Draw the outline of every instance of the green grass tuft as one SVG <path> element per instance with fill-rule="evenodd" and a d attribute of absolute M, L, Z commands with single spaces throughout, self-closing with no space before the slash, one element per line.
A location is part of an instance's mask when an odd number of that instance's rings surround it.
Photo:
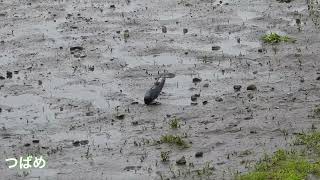
<path fill-rule="evenodd" d="M 160 143 L 174 144 L 180 147 L 186 148 L 190 146 L 181 138 L 181 137 L 177 135 L 178 136 L 170 135 L 163 135 L 160 140 L 162 142 Z"/>
<path fill-rule="evenodd" d="M 313 113 L 314 111 L 314 116 L 316 117 L 320 117 L 320 105 L 318 105 L 314 108 Z"/>
<path fill-rule="evenodd" d="M 264 43 L 274 44 L 282 42 L 293 42 L 293 44 L 296 40 L 287 36 L 283 36 L 279 35 L 276 33 L 270 32 L 272 33 L 264 35 L 263 34 L 262 39 Z"/>
<path fill-rule="evenodd" d="M 306 145 L 307 148 L 312 151 L 320 155 L 320 132 L 312 132 L 314 133 L 298 135 L 296 139 L 296 140 L 295 144 L 299 144 Z"/>
<path fill-rule="evenodd" d="M 170 121 L 170 125 L 171 129 L 175 129 L 180 128 L 179 119 L 177 118 L 175 118 Z"/>
<path fill-rule="evenodd" d="M 320 162 L 315 163 L 311 163 L 303 156 L 299 156 L 298 154 L 289 152 L 284 150 L 277 150 L 271 157 L 267 157 L 257 164 L 254 171 L 249 173 L 245 175 L 239 176 L 235 179 L 244 180 L 283 180 L 300 180 L 305 179 L 310 174 L 314 174 L 319 175 L 320 169 Z"/>

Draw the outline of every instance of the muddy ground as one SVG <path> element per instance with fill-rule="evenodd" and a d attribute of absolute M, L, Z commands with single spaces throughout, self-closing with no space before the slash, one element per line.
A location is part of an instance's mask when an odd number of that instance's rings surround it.
<path fill-rule="evenodd" d="M 320 127 L 319 119 L 312 117 L 312 110 L 320 101 L 320 58 L 320 30 L 309 15 L 307 1 L 295 0 L 289 3 L 281 3 L 277 1 L 253 0 L 248 1 L 230 0 L 220 2 L 213 0 L 77 0 L 0 0 L 0 7 L 0 156 L 0 169 L 1 179 L 135 179 L 233 179 L 236 174 L 248 172 L 265 153 L 271 153 L 280 148 L 290 148 L 294 134 Z M 21 170 L 17 168 L 9 169 L 4 159 L 29 155 L 44 156 L 48 165 L 42 169 Z M 146 106 L 143 102 L 144 93 L 153 83 L 155 78 L 164 70 L 176 74 L 174 78 L 168 78 L 156 105 Z M 295 38 L 297 43 L 281 43 L 277 45 L 268 45 L 261 42 L 261 35 L 274 32 Z M 166 144 L 157 144 L 161 136 L 167 134 L 182 135 L 191 147 L 183 149 Z M 181 128 L 171 129 L 169 123 L 174 117 L 179 119 Z M 160 154 L 169 150 L 170 162 L 162 163 Z M 187 165 L 177 165 L 176 161 L 184 155 Z M 209 168 L 199 175 L 196 170 L 203 169 L 208 162 Z M 191 98 L 195 94 L 201 94 L 193 104 Z M 257 90 L 246 90 L 250 84 L 256 86 Z M 234 85 L 242 85 L 240 91 L 234 91 Z M 195 157 L 196 152 L 203 152 L 203 157 Z M 200 78 L 201 82 L 193 83 L 193 78 Z M 162 32 L 163 26 L 167 27 L 167 33 Z M 125 34 L 128 29 L 129 37 Z"/>

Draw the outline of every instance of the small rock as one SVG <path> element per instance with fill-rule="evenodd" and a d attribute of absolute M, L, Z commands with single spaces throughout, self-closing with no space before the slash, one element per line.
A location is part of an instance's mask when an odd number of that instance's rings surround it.
<path fill-rule="evenodd" d="M 196 158 L 203 157 L 203 152 L 197 152 L 195 155 Z"/>
<path fill-rule="evenodd" d="M 202 86 L 207 88 L 208 86 L 209 88 L 209 83 L 207 83 Z"/>
<path fill-rule="evenodd" d="M 84 48 L 80 46 L 76 46 L 74 47 L 70 47 L 70 51 L 72 52 L 73 51 L 82 51 Z"/>
<path fill-rule="evenodd" d="M 185 165 L 186 164 L 186 160 L 184 156 L 182 156 L 178 161 L 177 159 L 176 164 L 179 165 Z"/>
<path fill-rule="evenodd" d="M 8 71 L 6 73 L 6 77 L 9 79 L 11 79 L 13 74 L 12 72 Z"/>
<path fill-rule="evenodd" d="M 115 8 L 115 5 L 110 5 L 110 8 Z"/>
<path fill-rule="evenodd" d="M 191 101 L 196 101 L 197 100 L 197 96 L 193 95 L 191 97 Z"/>
<path fill-rule="evenodd" d="M 6 77 L 0 76 L 0 80 L 4 80 L 5 78 Z"/>
<path fill-rule="evenodd" d="M 85 145 L 89 143 L 89 141 L 87 140 L 82 140 L 79 142 L 81 145 Z"/>
<path fill-rule="evenodd" d="M 191 105 L 194 106 L 198 105 L 198 103 L 196 102 L 191 102 Z"/>
<path fill-rule="evenodd" d="M 252 84 L 248 86 L 247 89 L 248 90 L 252 90 L 253 91 L 257 90 L 257 87 L 253 84 Z"/>
<path fill-rule="evenodd" d="M 166 26 L 162 26 L 162 31 L 163 33 L 167 33 L 167 29 Z"/>
<path fill-rule="evenodd" d="M 38 80 L 38 85 L 42 85 L 42 81 L 40 80 Z"/>
<path fill-rule="evenodd" d="M 80 142 L 79 141 L 75 141 L 74 143 L 73 141 L 73 146 L 77 146 L 76 147 L 80 145 Z"/>
<path fill-rule="evenodd" d="M 242 87 L 241 85 L 234 85 L 233 87 L 235 91 L 240 91 Z"/>
<path fill-rule="evenodd" d="M 130 104 L 134 105 L 135 104 L 139 104 L 139 102 L 135 101 Z"/>
<path fill-rule="evenodd" d="M 33 143 L 39 143 L 39 140 L 32 140 Z"/>
<path fill-rule="evenodd" d="M 184 34 L 188 33 L 188 29 L 184 28 L 183 31 Z"/>
<path fill-rule="evenodd" d="M 198 78 L 193 78 L 193 83 L 197 83 L 202 81 L 202 79 Z"/>
<path fill-rule="evenodd" d="M 263 52 L 263 49 L 258 49 L 258 52 L 261 53 Z"/>
<path fill-rule="evenodd" d="M 202 104 L 205 105 L 209 102 L 207 101 L 203 101 Z"/>
<path fill-rule="evenodd" d="M 14 71 L 14 74 L 18 74 L 20 72 L 18 71 Z"/>
<path fill-rule="evenodd" d="M 32 144 L 29 143 L 24 144 L 25 147 L 28 147 Z"/>
<path fill-rule="evenodd" d="M 121 115 L 117 115 L 116 118 L 120 120 L 124 119 L 125 115 L 123 114 L 119 114 Z"/>
<path fill-rule="evenodd" d="M 320 76 L 316 78 L 316 80 L 320 80 Z"/>
<path fill-rule="evenodd" d="M 224 101 L 223 100 L 223 98 L 219 97 L 217 97 L 216 96 L 215 101 L 220 102 Z"/>
<path fill-rule="evenodd" d="M 257 71 L 253 71 L 253 74 L 257 74 L 259 72 Z"/>
<path fill-rule="evenodd" d="M 132 124 L 134 126 L 138 125 L 138 121 L 133 121 Z"/>
<path fill-rule="evenodd" d="M 212 50 L 215 51 L 220 50 L 222 48 L 219 46 L 212 46 Z"/>

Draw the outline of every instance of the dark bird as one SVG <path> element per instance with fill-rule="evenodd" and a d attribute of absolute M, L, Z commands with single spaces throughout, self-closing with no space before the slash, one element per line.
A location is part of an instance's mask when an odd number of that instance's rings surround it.
<path fill-rule="evenodd" d="M 144 97 L 144 100 L 145 104 L 149 105 L 150 104 L 158 97 L 164 85 L 166 78 L 167 77 L 162 77 L 160 82 L 159 83 L 160 78 L 156 81 L 152 87 L 147 91 Z"/>

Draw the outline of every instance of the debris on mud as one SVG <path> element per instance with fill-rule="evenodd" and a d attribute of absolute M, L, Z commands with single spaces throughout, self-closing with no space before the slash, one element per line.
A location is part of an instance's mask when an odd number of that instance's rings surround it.
<path fill-rule="evenodd" d="M 183 156 L 175 162 L 177 163 L 175 164 L 180 165 L 185 165 L 186 163 L 186 161 L 185 156 Z"/>
<path fill-rule="evenodd" d="M 241 85 L 234 85 L 233 87 L 235 91 L 240 91 L 242 87 Z"/>

